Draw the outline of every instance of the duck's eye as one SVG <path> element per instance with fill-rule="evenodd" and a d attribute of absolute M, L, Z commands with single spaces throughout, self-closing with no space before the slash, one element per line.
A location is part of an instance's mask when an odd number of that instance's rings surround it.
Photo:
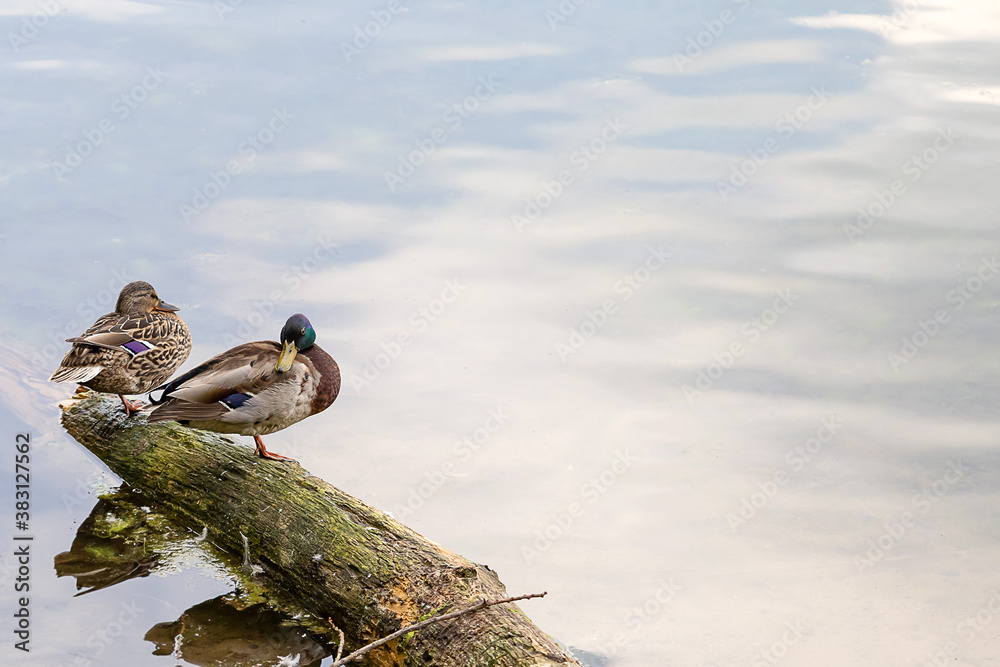
<path fill-rule="evenodd" d="M 306 329 L 305 328 L 301 328 L 303 329 L 300 329 L 300 335 L 304 335 L 306 333 Z"/>

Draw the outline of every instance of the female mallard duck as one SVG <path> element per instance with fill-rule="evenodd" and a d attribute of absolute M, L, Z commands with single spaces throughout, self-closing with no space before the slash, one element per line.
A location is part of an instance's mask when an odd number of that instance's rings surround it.
<path fill-rule="evenodd" d="M 99 392 L 118 393 L 129 415 L 137 412 L 143 404 L 129 402 L 123 394 L 141 394 L 166 381 L 187 358 L 191 349 L 191 336 L 186 324 L 175 312 L 179 308 L 161 300 L 148 282 L 136 281 L 125 286 L 121 291 L 114 311 L 101 317 L 79 337 L 68 339 L 73 345 L 49 380 L 59 382 L 73 381 Z"/>
<path fill-rule="evenodd" d="M 288 319 L 281 332 L 281 343 L 266 341 L 246 343 L 217 355 L 162 387 L 163 393 L 149 417 L 149 422 L 176 421 L 194 428 L 218 432 L 254 436 L 256 453 L 264 458 L 275 460 L 294 460 L 267 450 L 259 436 L 280 430 L 324 410 L 334 402 L 340 390 L 341 378 L 338 364 L 315 343 L 316 334 L 308 319 L 303 314 L 295 314 Z"/>

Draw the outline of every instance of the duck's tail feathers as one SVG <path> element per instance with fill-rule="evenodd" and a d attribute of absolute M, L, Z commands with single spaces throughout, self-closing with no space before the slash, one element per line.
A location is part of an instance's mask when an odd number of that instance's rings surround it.
<path fill-rule="evenodd" d="M 81 384 L 90 380 L 97 376 L 100 372 L 105 369 L 101 366 L 92 366 L 68 367 L 64 366 L 57 369 L 48 380 L 55 382 L 75 382 Z"/>
<path fill-rule="evenodd" d="M 220 402 L 205 404 L 170 398 L 153 409 L 147 420 L 151 423 L 166 421 L 208 421 L 215 420 L 231 410 Z"/>

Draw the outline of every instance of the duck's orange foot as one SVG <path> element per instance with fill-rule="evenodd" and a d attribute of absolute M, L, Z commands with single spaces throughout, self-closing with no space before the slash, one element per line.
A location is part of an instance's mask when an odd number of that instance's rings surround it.
<path fill-rule="evenodd" d="M 255 453 L 262 458 L 278 461 L 296 462 L 295 459 L 274 453 L 268 451 L 265 447 L 260 436 L 254 436 L 256 447 Z"/>
<path fill-rule="evenodd" d="M 127 415 L 130 416 L 139 412 L 147 406 L 140 401 L 131 402 L 122 395 L 119 396 L 126 410 Z"/>

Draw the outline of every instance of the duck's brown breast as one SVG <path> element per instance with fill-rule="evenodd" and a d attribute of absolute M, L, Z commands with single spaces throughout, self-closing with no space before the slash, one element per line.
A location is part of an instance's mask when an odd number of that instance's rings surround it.
<path fill-rule="evenodd" d="M 311 402 L 311 413 L 316 414 L 328 408 L 335 400 L 339 393 L 341 385 L 341 376 L 339 367 L 334 359 L 317 345 L 314 345 L 300 353 L 309 359 L 321 379 Z"/>

